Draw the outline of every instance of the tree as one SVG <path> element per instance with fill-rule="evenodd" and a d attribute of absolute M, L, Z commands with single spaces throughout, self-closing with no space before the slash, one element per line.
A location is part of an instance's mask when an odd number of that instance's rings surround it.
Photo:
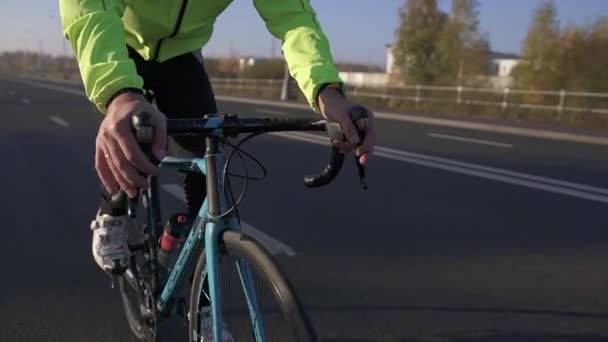
<path fill-rule="evenodd" d="M 608 92 L 608 58 L 608 18 L 604 17 L 585 27 L 568 26 L 562 32 L 559 42 L 559 58 L 557 63 L 559 72 L 555 73 L 554 88 L 583 92 Z M 572 98 L 568 102 L 583 105 L 590 99 L 582 98 Z M 601 108 L 606 106 L 606 100 L 597 99 L 597 102 Z"/>
<path fill-rule="evenodd" d="M 226 77 L 230 78 L 238 76 L 239 68 L 239 61 L 236 57 L 230 56 L 232 57 L 218 59 L 216 64 L 213 67 L 215 68 L 214 72 L 216 73 L 218 77 Z"/>
<path fill-rule="evenodd" d="M 608 17 L 602 17 L 596 21 L 590 31 L 588 47 L 588 52 L 590 60 L 588 64 L 586 65 L 590 70 L 589 74 L 592 75 L 591 79 L 593 81 L 588 91 L 601 92 L 608 92 Z"/>
<path fill-rule="evenodd" d="M 448 22 L 444 27 L 440 39 L 437 44 L 441 60 L 442 70 L 442 79 L 443 83 L 452 84 L 463 84 L 471 76 L 486 75 L 489 70 L 489 40 L 479 31 L 479 4 L 478 0 L 452 0 L 452 13 Z"/>
<path fill-rule="evenodd" d="M 523 62 L 515 68 L 514 73 L 516 85 L 519 87 L 531 89 L 551 89 L 555 87 L 555 76 L 559 71 L 558 67 L 560 50 L 560 27 L 557 18 L 557 11 L 552 1 L 545 1 L 536 11 L 530 28 L 524 43 L 522 55 Z"/>
<path fill-rule="evenodd" d="M 274 59 L 270 60 L 264 61 L 247 67 L 241 73 L 240 77 L 245 78 L 272 79 L 283 79 L 285 72 L 285 61 L 282 59 Z"/>
<path fill-rule="evenodd" d="M 584 91 L 590 88 L 594 76 L 588 73 L 592 69 L 587 64 L 592 62 L 588 37 L 589 31 L 584 28 L 573 26 L 569 26 L 562 31 L 559 40 L 559 49 L 558 58 L 556 63 L 558 71 L 553 74 L 552 83 L 553 89 L 566 89 L 578 91 Z"/>
<path fill-rule="evenodd" d="M 437 43 L 447 20 L 447 15 L 438 9 L 436 0 L 408 0 L 400 10 L 400 25 L 396 31 L 396 39 L 393 49 L 396 67 L 406 83 L 433 84 L 441 77 L 442 69 Z"/>

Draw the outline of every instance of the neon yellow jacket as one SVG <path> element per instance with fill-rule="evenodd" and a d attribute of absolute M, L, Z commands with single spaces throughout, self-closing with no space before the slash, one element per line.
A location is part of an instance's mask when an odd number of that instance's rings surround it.
<path fill-rule="evenodd" d="M 233 0 L 59 0 L 63 33 L 70 42 L 78 63 L 86 92 L 90 100 L 104 113 L 107 100 L 117 91 L 126 87 L 142 88 L 143 79 L 138 76 L 134 63 L 128 58 L 127 45 L 133 48 L 147 60 L 165 61 L 175 56 L 200 49 L 210 40 L 215 20 Z M 326 83 L 342 83 L 332 58 L 328 41 L 316 19 L 316 15 L 308 0 L 253 0 L 256 8 L 272 34 L 282 41 L 283 52 L 291 73 L 313 109 L 318 112 L 316 97 L 320 87 Z"/>

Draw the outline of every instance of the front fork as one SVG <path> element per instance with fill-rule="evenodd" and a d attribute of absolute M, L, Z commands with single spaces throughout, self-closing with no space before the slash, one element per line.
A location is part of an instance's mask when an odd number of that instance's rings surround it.
<path fill-rule="evenodd" d="M 205 157 L 207 174 L 207 197 L 209 201 L 209 212 L 210 222 L 206 224 L 205 234 L 206 272 L 208 277 L 210 301 L 211 306 L 213 341 L 222 341 L 222 323 L 220 269 L 219 263 L 220 253 L 219 248 L 221 234 L 229 227 L 235 230 L 240 230 L 239 223 L 234 215 L 229 215 L 225 218 L 217 218 L 228 210 L 229 210 L 224 192 L 224 179 L 223 168 L 225 164 L 224 156 L 217 140 L 212 138 L 206 138 L 206 144 L 207 148 Z M 253 285 L 253 279 L 249 267 L 243 260 L 239 260 L 236 265 L 240 277 L 250 313 L 253 323 L 256 342 L 264 342 L 264 331 L 258 304 Z"/>

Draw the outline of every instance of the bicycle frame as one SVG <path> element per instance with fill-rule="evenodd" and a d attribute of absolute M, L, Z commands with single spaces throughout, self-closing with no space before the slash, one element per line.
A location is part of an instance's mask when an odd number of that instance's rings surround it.
<path fill-rule="evenodd" d="M 182 158 L 166 157 L 160 162 L 160 167 L 182 170 L 201 173 L 206 175 L 207 195 L 203 203 L 175 264 L 157 302 L 157 309 L 159 313 L 163 312 L 175 291 L 181 284 L 185 274 L 189 274 L 192 269 L 204 243 L 204 250 L 206 257 L 206 272 L 208 279 L 210 300 L 213 324 L 213 331 L 214 341 L 221 341 L 222 322 L 221 311 L 221 287 L 219 281 L 219 238 L 225 230 L 240 230 L 239 222 L 234 215 L 228 215 L 223 218 L 217 218 L 228 209 L 224 194 L 223 179 L 223 168 L 225 164 L 225 157 L 217 137 L 206 137 L 206 152 L 204 158 Z M 253 325 L 256 341 L 261 342 L 265 340 L 263 325 L 253 284 L 253 280 L 250 268 L 243 260 L 237 260 L 237 268 L 249 310 Z M 159 212 L 156 204 L 149 208 L 149 216 L 151 220 L 156 217 L 155 211 Z M 158 203 L 155 195 L 156 189 L 148 193 L 148 200 L 152 203 Z"/>

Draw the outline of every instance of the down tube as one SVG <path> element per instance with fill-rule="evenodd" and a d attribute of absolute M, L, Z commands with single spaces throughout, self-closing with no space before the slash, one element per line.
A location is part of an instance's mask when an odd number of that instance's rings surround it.
<path fill-rule="evenodd" d="M 200 245 L 200 241 L 202 237 L 202 232 L 204 224 L 207 220 L 207 210 L 208 204 L 206 198 L 201 208 L 199 216 L 195 222 L 174 266 L 160 297 L 157 304 L 157 308 L 160 312 L 164 311 L 166 305 L 169 301 L 175 289 L 183 278 L 183 275 L 189 267 L 188 266 L 193 255 Z"/>

